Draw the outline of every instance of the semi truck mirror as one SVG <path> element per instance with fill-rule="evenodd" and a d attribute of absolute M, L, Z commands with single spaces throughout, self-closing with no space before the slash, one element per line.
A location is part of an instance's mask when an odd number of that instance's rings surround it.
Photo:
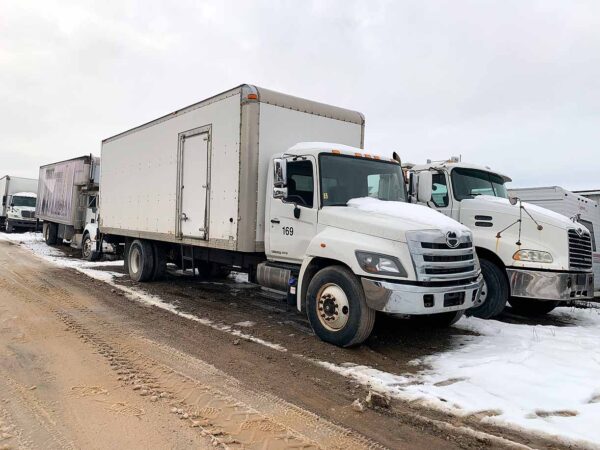
<path fill-rule="evenodd" d="M 518 203 L 518 198 L 513 196 L 510 196 L 509 199 L 510 204 L 514 206 L 515 205 Z"/>
<path fill-rule="evenodd" d="M 287 183 L 287 173 L 286 160 L 282 158 L 278 158 L 274 160 L 274 188 L 285 188 Z"/>
<path fill-rule="evenodd" d="M 417 201 L 421 203 L 427 203 L 431 200 L 432 194 L 432 173 L 428 171 L 424 171 L 419 173 L 417 179 Z"/>

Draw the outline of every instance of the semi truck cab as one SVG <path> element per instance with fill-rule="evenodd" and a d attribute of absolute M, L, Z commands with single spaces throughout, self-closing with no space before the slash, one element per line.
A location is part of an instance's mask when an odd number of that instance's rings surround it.
<path fill-rule="evenodd" d="M 6 214 L 5 225 L 6 232 L 10 233 L 16 229 L 23 229 L 34 230 L 36 226 L 35 212 L 36 208 L 36 193 L 30 192 L 18 192 L 11 195 L 7 196 Z"/>
<path fill-rule="evenodd" d="M 315 332 L 326 341 L 345 346 L 365 339 L 371 331 L 375 310 L 395 315 L 427 315 L 440 324 L 450 325 L 478 301 L 482 280 L 470 230 L 453 220 L 422 206 L 409 204 L 401 166 L 398 161 L 373 156 L 357 148 L 325 143 L 302 143 L 271 159 L 265 206 L 265 250 L 267 261 L 259 265 L 257 274 L 258 284 L 288 292 L 300 311 L 305 309 Z"/>
<path fill-rule="evenodd" d="M 517 312 L 528 315 L 538 315 L 548 313 L 561 302 L 593 298 L 592 246 L 590 233 L 584 226 L 550 210 L 509 197 L 505 184 L 512 180 L 507 176 L 484 167 L 463 163 L 454 158 L 450 160 L 406 167 L 410 173 L 409 192 L 412 201 L 429 207 L 457 220 L 472 230 L 484 278 L 484 285 L 479 303 L 471 312 L 478 317 L 491 318 L 500 314 L 508 301 Z"/>

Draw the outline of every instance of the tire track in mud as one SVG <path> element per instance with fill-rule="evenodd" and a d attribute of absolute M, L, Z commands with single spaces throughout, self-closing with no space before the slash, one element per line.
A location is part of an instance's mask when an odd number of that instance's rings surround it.
<path fill-rule="evenodd" d="M 337 449 L 382 448 L 379 444 L 359 434 L 323 419 L 316 415 L 274 396 L 249 390 L 238 381 L 212 366 L 169 347 L 151 341 L 102 319 L 98 314 L 77 300 L 71 292 L 55 284 L 47 277 L 40 274 L 33 280 L 18 275 L 12 271 L 15 279 L 12 283 L 0 282 L 0 286 L 9 289 L 29 301 L 41 303 L 51 311 L 74 333 L 106 359 L 121 384 L 132 389 L 149 402 L 162 404 L 189 426 L 198 428 L 200 435 L 210 437 L 214 446 L 229 448 L 256 448 L 267 449 L 290 448 L 332 448 Z"/>

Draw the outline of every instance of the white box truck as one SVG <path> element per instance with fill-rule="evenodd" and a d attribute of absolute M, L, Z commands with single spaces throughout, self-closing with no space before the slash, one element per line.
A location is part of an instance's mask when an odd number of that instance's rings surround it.
<path fill-rule="evenodd" d="M 102 141 L 99 229 L 104 239 L 113 243 L 125 242 L 125 265 L 133 281 L 147 281 L 163 274 L 166 261 L 214 275 L 225 274 L 232 268 L 248 272 L 251 281 L 287 294 L 288 301 L 306 312 L 316 334 L 325 341 L 342 346 L 358 345 L 371 334 L 376 311 L 402 315 L 425 315 L 438 325 L 451 324 L 476 302 L 482 280 L 469 229 L 424 207 L 406 203 L 406 189 L 399 161 L 376 157 L 363 151 L 364 121 L 362 114 L 248 85 L 243 85 Z"/>
<path fill-rule="evenodd" d="M 548 187 L 526 188 L 510 189 L 509 194 L 522 200 L 545 208 L 563 215 L 585 226 L 591 235 L 594 279 L 594 290 L 600 297 L 600 261 L 600 250 L 597 246 L 596 236 L 600 236 L 600 208 L 596 202 L 579 194 L 570 191 L 558 186 L 552 186 Z"/>
<path fill-rule="evenodd" d="M 2 197 L 2 205 L 0 209 L 0 228 L 9 233 L 18 229 L 31 230 L 35 230 L 37 223 L 35 216 L 36 196 L 38 180 L 29 178 L 7 176 L 0 178 L 0 194 Z"/>
<path fill-rule="evenodd" d="M 550 210 L 509 197 L 505 183 L 512 181 L 509 177 L 489 168 L 462 162 L 457 157 L 444 161 L 429 161 L 425 164 L 408 166 L 410 177 L 409 190 L 412 201 L 426 205 L 455 219 L 471 229 L 485 280 L 480 303 L 470 311 L 473 315 L 483 318 L 491 318 L 500 314 L 508 301 L 514 310 L 522 314 L 534 316 L 548 313 L 562 302 L 593 297 L 594 276 L 592 270 L 592 236 L 584 226 Z"/>
<path fill-rule="evenodd" d="M 89 260 L 95 260 L 101 253 L 96 251 L 97 223 L 98 212 L 97 201 L 99 187 L 100 167 L 100 159 L 91 155 L 85 155 L 80 157 L 41 166 L 39 170 L 39 176 L 38 199 L 36 211 L 36 216 L 44 221 L 43 228 L 43 235 L 47 245 L 55 245 L 67 240 L 73 248 L 82 248 L 82 257 Z"/>

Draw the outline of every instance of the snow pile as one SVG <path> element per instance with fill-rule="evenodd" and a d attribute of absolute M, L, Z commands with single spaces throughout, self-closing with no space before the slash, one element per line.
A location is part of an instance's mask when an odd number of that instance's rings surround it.
<path fill-rule="evenodd" d="M 348 200 L 347 205 L 360 210 L 385 215 L 392 217 L 397 217 L 416 222 L 432 228 L 443 230 L 445 232 L 450 231 L 466 233 L 470 232 L 468 228 L 456 221 L 433 209 L 420 205 L 403 202 L 389 201 L 385 201 L 370 197 L 363 197 Z"/>
<path fill-rule="evenodd" d="M 474 318 L 462 318 L 454 327 L 478 333 L 479 336 L 456 336 L 456 349 L 430 356 L 419 362 L 431 368 L 416 375 L 394 375 L 370 367 L 348 364 L 338 366 L 325 362 L 318 362 L 322 366 L 396 398 L 409 401 L 418 400 L 428 406 L 459 415 L 480 414 L 485 421 L 499 425 L 507 425 L 554 435 L 569 440 L 600 444 L 600 327 L 600 309 L 574 309 L 560 308 L 550 315 L 569 325 L 557 326 L 514 324 Z"/>

